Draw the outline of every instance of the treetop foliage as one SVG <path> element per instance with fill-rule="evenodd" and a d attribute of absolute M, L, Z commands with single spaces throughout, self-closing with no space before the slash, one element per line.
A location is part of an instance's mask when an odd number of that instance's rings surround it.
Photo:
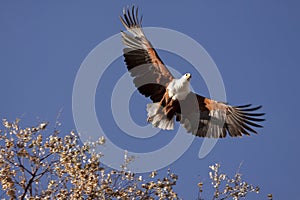
<path fill-rule="evenodd" d="M 0 198 L 22 199 L 141 199 L 180 199 L 179 195 L 173 190 L 179 177 L 168 168 L 166 176 L 158 176 L 156 171 L 151 172 L 148 176 L 141 175 L 130 172 L 127 167 L 130 162 L 134 162 L 133 158 L 124 153 L 124 163 L 119 171 L 111 169 L 101 164 L 101 160 L 102 154 L 95 151 L 96 146 L 105 144 L 105 138 L 100 138 L 96 141 L 82 144 L 77 134 L 73 131 L 66 135 L 62 135 L 56 128 L 49 134 L 47 130 L 48 122 L 43 122 L 33 127 L 21 128 L 18 119 L 13 122 L 4 119 L 2 131 L 0 128 L 0 179 L 3 192 L 0 196 Z M 259 188 L 252 185 L 242 180 L 241 175 L 238 173 L 232 178 L 225 174 L 220 172 L 220 164 L 215 164 L 210 167 L 209 177 L 215 192 L 211 195 L 215 200 L 228 199 L 240 199 L 245 197 L 250 192 L 259 192 Z M 199 191 L 198 198 L 199 200 L 203 199 L 203 183 L 199 181 L 198 186 Z M 273 199 L 270 193 L 268 198 Z"/>

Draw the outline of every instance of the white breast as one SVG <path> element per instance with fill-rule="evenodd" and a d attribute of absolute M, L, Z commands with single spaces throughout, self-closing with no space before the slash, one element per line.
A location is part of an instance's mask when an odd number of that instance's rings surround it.
<path fill-rule="evenodd" d="M 169 97 L 170 97 L 174 100 L 181 100 L 185 99 L 187 95 L 188 95 L 191 90 L 190 89 L 190 82 L 185 79 L 175 79 L 171 81 L 167 88 L 168 93 Z"/>

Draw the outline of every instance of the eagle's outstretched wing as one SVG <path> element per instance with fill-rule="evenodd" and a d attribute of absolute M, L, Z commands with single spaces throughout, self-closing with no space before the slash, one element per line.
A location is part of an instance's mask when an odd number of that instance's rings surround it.
<path fill-rule="evenodd" d="M 250 132 L 255 133 L 257 132 L 251 127 L 263 127 L 256 123 L 265 120 L 259 117 L 265 114 L 263 113 L 254 113 L 262 106 L 254 107 L 249 107 L 252 105 L 236 106 L 232 106 L 206 98 L 191 92 L 184 100 L 180 101 L 180 105 L 176 107 L 176 120 L 180 122 L 187 131 L 199 137 L 207 137 L 220 138 L 225 137 L 227 133 L 233 137 L 245 135 L 249 135 Z M 129 33 L 122 32 L 123 43 L 128 47 L 123 50 L 123 53 L 128 70 L 134 78 L 134 83 L 141 94 L 151 98 L 153 102 L 159 102 L 163 97 L 166 92 L 166 87 L 174 78 L 159 57 L 157 53 L 145 36 L 141 27 L 141 19 L 137 18 L 139 10 L 132 7 L 132 10 L 128 9 L 124 9 L 123 17 L 119 17 Z"/>
<path fill-rule="evenodd" d="M 183 126 L 186 130 L 194 135 L 201 137 L 224 138 L 228 132 L 229 136 L 235 137 L 245 135 L 250 135 L 249 132 L 257 133 L 252 127 L 263 127 L 256 123 L 266 120 L 260 117 L 264 115 L 264 113 L 260 113 L 254 112 L 261 108 L 261 106 L 251 107 L 251 104 L 240 106 L 231 106 L 227 104 L 210 99 L 191 92 L 184 101 L 180 102 L 181 110 L 177 114 L 177 119 Z"/>
<path fill-rule="evenodd" d="M 138 88 L 139 92 L 147 97 L 151 98 L 153 102 L 159 102 L 165 93 L 166 87 L 173 78 L 172 74 L 171 74 L 157 54 L 157 53 L 145 36 L 141 27 L 142 18 L 138 19 L 138 9 L 133 8 L 132 6 L 132 10 L 128 9 L 124 9 L 123 13 L 123 17 L 120 16 L 121 21 L 126 28 L 129 33 L 122 32 L 123 43 L 128 47 L 123 49 L 123 54 L 125 58 L 125 62 L 129 71 L 134 78 L 134 85 Z"/>

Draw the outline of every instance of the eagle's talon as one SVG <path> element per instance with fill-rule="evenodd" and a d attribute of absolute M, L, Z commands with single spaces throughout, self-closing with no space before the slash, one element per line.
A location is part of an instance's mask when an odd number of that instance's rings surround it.
<path fill-rule="evenodd" d="M 151 123 L 153 121 L 153 117 L 151 116 L 147 118 L 147 122 Z"/>

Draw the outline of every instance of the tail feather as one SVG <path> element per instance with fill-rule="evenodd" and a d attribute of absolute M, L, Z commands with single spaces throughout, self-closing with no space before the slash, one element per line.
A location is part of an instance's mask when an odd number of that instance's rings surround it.
<path fill-rule="evenodd" d="M 160 104 L 158 103 L 149 103 L 151 104 L 147 104 L 148 120 L 154 127 L 157 127 L 164 130 L 173 130 L 174 128 L 174 116 L 172 119 L 168 119 L 166 115 L 162 112 L 162 108 Z"/>

